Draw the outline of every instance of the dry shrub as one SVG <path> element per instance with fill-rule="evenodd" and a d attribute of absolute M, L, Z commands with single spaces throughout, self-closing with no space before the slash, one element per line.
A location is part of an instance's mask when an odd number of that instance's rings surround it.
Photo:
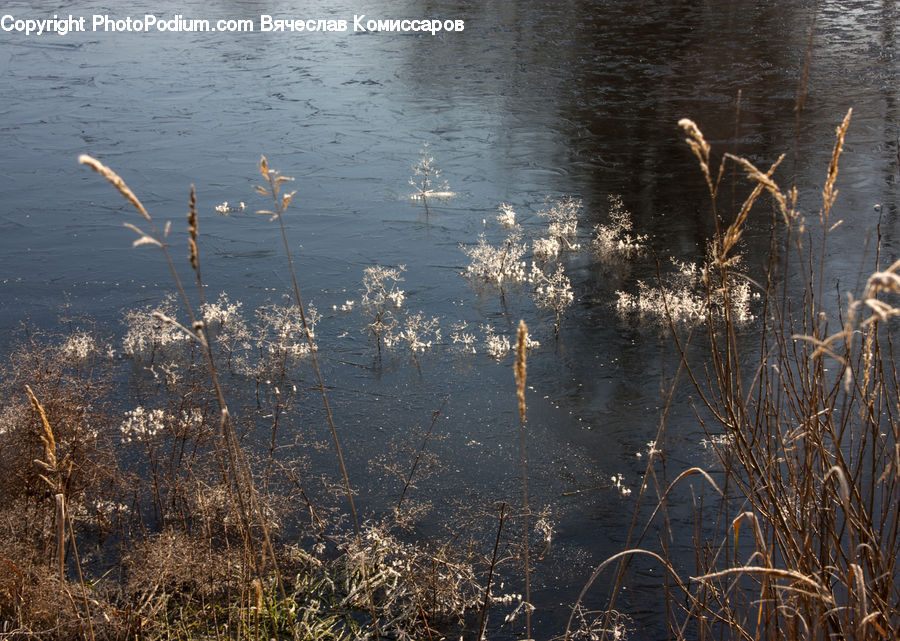
<path fill-rule="evenodd" d="M 226 546 L 215 546 L 205 537 L 191 535 L 180 530 L 170 528 L 133 545 L 123 560 L 127 573 L 126 594 L 131 602 L 140 604 L 139 613 L 150 616 L 172 598 L 183 602 L 220 599 L 230 592 L 240 592 L 241 581 L 245 573 L 240 549 L 231 549 Z"/>
<path fill-rule="evenodd" d="M 76 586 L 62 583 L 59 576 L 49 564 L 35 561 L 29 547 L 5 535 L 0 541 L 3 551 L 0 557 L 0 620 L 9 620 L 14 625 L 8 638 L 78 638 L 82 626 L 69 595 L 75 593 Z"/>
<path fill-rule="evenodd" d="M 94 339 L 82 343 L 95 346 L 75 358 L 72 352 L 72 337 L 61 337 L 29 332 L 13 350 L 0 375 L 0 396 L 5 400 L 0 415 L 0 467 L 6 471 L 0 478 L 0 509 L 20 516 L 14 528 L 18 540 L 29 540 L 40 548 L 53 515 L 51 489 L 40 475 L 47 472 L 34 462 L 45 459 L 44 427 L 40 416 L 30 402 L 26 386 L 39 398 L 53 434 L 57 466 L 69 511 L 95 511 L 97 507 L 107 504 L 116 480 L 116 468 L 110 437 L 112 429 L 108 400 L 111 387 L 111 370 L 108 358 L 100 352 L 100 340 Z M 0 532 L 12 534 L 12 527 L 5 521 L 0 527 Z M 89 334 L 77 334 L 84 339 Z"/>

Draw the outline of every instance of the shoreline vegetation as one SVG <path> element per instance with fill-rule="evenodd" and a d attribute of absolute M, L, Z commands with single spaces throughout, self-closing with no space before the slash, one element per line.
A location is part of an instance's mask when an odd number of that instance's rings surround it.
<path fill-rule="evenodd" d="M 442 332 L 442 320 L 408 308 L 403 266 L 372 265 L 363 271 L 361 296 L 331 309 L 339 319 L 351 314 L 376 351 L 401 350 L 414 364 L 429 349 L 515 360 L 509 378 L 510 403 L 519 406 L 520 495 L 492 505 L 461 505 L 444 535 L 418 541 L 409 534 L 430 508 L 415 486 L 437 463 L 431 450 L 446 401 L 433 410 L 429 427 L 414 434 L 393 471 L 403 489 L 379 518 L 358 512 L 340 428 L 318 360 L 329 348 L 315 336 L 323 314 L 303 297 L 283 219 L 293 201 L 292 180 L 260 161 L 258 195 L 272 203 L 257 212 L 278 224 L 293 282 L 289 296 L 248 312 L 225 292 L 211 301 L 202 276 L 202 235 L 194 189 L 189 190 L 187 226 L 192 283 L 183 281 L 168 250 L 171 222 L 161 228 L 116 171 L 87 155 L 78 159 L 106 179 L 139 215 L 124 224 L 137 235 L 133 244 L 158 250 L 170 268 L 176 294 L 126 315 L 121 347 L 89 324 L 54 333 L 29 328 L 2 366 L 0 420 L 0 637 L 12 639 L 352 639 L 533 638 L 533 614 L 552 605 L 533 601 L 532 576 L 553 539 L 552 517 L 529 500 L 526 360 L 539 345 L 523 321 L 514 337 L 459 322 Z M 592 569 L 555 639 L 619 639 L 642 636 L 622 605 L 631 564 L 648 562 L 660 570 L 658 624 L 673 639 L 890 639 L 900 627 L 900 387 L 891 332 L 900 285 L 900 260 L 883 268 L 880 248 L 862 291 L 839 301 L 839 316 L 829 317 L 825 262 L 829 236 L 841 222 L 833 217 L 840 157 L 851 118 L 849 111 L 838 128 L 817 217 L 802 213 L 796 186 L 785 190 L 775 181 L 780 158 L 765 170 L 729 153 L 717 158 L 694 121 L 679 121 L 704 180 L 715 230 L 702 263 L 690 264 L 652 255 L 647 237 L 636 233 L 621 199 L 611 196 L 608 221 L 579 233 L 581 201 L 564 197 L 539 213 L 547 225 L 529 236 L 509 204 L 499 205 L 496 246 L 485 233 L 461 251 L 469 260 L 462 277 L 502 298 L 513 290 L 531 296 L 541 318 L 558 338 L 574 296 L 565 258 L 583 250 L 604 263 L 652 259 L 657 265 L 656 283 L 631 283 L 612 305 L 625 322 L 655 323 L 669 332 L 681 364 L 668 382 L 656 437 L 647 447 L 645 480 L 630 498 L 634 509 L 624 548 Z M 686 388 L 716 460 L 710 466 L 673 470 L 666 459 L 667 417 L 677 392 Z M 760 279 L 742 273 L 741 246 L 747 220 L 764 217 L 769 206 L 771 238 L 768 264 Z M 410 181 L 423 208 L 454 196 L 426 147 Z M 668 505 L 672 496 L 691 496 L 695 534 L 691 558 L 680 556 L 672 536 Z M 745 174 L 749 192 L 735 212 L 722 212 L 721 184 L 734 171 Z M 330 440 L 321 443 L 296 424 L 302 403 L 318 402 Z M 750 321 L 760 326 L 758 345 L 748 345 L 738 337 Z M 803 274 L 802 296 L 788 294 L 787 275 Z M 221 216 L 244 211 L 244 202 L 214 208 Z M 609 487 L 625 496 L 632 493 L 619 474 Z M 701 363 L 693 353 L 697 343 L 708 353 Z"/>

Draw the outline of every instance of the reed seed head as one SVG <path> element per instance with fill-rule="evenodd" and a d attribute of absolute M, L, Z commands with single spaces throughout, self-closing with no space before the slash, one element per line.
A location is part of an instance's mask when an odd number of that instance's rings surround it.
<path fill-rule="evenodd" d="M 196 201 L 195 188 L 191 184 L 189 201 L 188 224 L 189 237 L 190 259 L 191 266 L 194 270 L 198 270 L 198 250 L 197 246 L 198 230 L 198 224 L 196 206 Z"/>
<path fill-rule="evenodd" d="M 30 387 L 31 386 L 25 385 L 32 406 L 39 414 L 44 432 L 41 437 L 45 447 L 45 455 L 49 464 L 54 467 L 56 466 L 56 444 L 54 435 L 43 407 Z"/>
<path fill-rule="evenodd" d="M 844 118 L 841 124 L 836 130 L 836 139 L 831 160 L 829 165 L 825 187 L 823 189 L 823 201 L 824 205 L 823 214 L 823 218 L 826 218 L 837 196 L 838 191 L 834 187 L 838 173 L 838 161 L 843 149 L 843 144 L 850 121 L 852 113 L 852 108 L 850 108 Z"/>
<path fill-rule="evenodd" d="M 528 329 L 524 320 L 520 320 L 518 327 L 517 354 L 517 359 L 515 365 L 515 375 L 517 386 L 517 392 L 520 415 L 523 423 L 526 419 L 525 388 L 526 376 L 527 340 Z"/>
<path fill-rule="evenodd" d="M 696 123 L 690 119 L 684 118 L 677 123 L 685 130 L 689 137 L 685 139 L 695 155 L 698 159 L 709 189 L 710 195 L 714 197 L 716 193 L 716 187 L 713 183 L 712 177 L 710 173 L 709 163 L 710 147 Z"/>
<path fill-rule="evenodd" d="M 108 180 L 138 211 L 149 222 L 151 218 L 143 205 L 118 174 L 89 155 L 83 154 L 78 158 L 79 163 L 87 165 Z"/>

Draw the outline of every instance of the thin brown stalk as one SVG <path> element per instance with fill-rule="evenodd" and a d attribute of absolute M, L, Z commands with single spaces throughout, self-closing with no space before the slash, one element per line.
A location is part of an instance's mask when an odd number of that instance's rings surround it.
<path fill-rule="evenodd" d="M 57 561 L 59 577 L 61 582 L 65 583 L 65 560 L 66 538 L 65 524 L 67 516 L 66 511 L 66 503 L 64 494 L 58 493 L 54 495 L 57 551 Z"/>
<path fill-rule="evenodd" d="M 494 570 L 497 563 L 497 558 L 500 540 L 505 518 L 507 505 L 504 501 L 499 508 L 499 519 L 497 532 L 488 574 L 481 614 L 477 641 L 483 640 L 487 620 L 486 618 L 489 605 Z"/>
<path fill-rule="evenodd" d="M 85 610 L 88 627 L 89 636 L 92 641 L 94 641 L 95 637 L 90 607 L 86 591 L 86 585 L 84 579 L 71 519 L 69 517 L 68 522 L 70 538 L 72 543 L 72 549 L 76 567 L 77 569 L 82 598 Z"/>
<path fill-rule="evenodd" d="M 400 496 L 395 509 L 398 513 L 406 493 L 412 482 L 417 467 L 423 455 L 428 442 L 435 426 L 444 408 L 449 401 L 449 397 L 445 397 L 439 409 L 433 412 L 432 421 L 420 447 L 417 452 L 409 473 Z"/>
<path fill-rule="evenodd" d="M 338 434 L 328 399 L 326 389 L 317 356 L 305 309 L 301 295 L 283 218 L 284 213 L 296 192 L 281 195 L 280 190 L 281 183 L 294 180 L 268 168 L 267 159 L 263 155 L 257 167 L 269 187 L 256 186 L 256 190 L 263 195 L 271 195 L 274 205 L 274 211 L 260 211 L 256 213 L 270 216 L 278 221 L 291 275 L 294 294 L 308 346 L 312 363 L 342 474 L 346 493 L 360 551 L 363 556 L 362 565 L 366 590 L 376 639 L 380 638 L 380 631 L 368 574 L 360 523 Z"/>

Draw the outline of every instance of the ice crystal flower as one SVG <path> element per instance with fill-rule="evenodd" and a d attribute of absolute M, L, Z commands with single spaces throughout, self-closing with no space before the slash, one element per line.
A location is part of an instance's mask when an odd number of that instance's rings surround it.
<path fill-rule="evenodd" d="M 535 522 L 534 529 L 537 540 L 543 541 L 545 553 L 551 544 L 554 534 L 554 528 L 548 517 L 544 515 Z"/>
<path fill-rule="evenodd" d="M 467 330 L 469 325 L 464 321 L 459 321 L 452 326 L 450 336 L 452 343 L 460 345 L 463 353 L 475 354 L 476 350 L 475 345 L 477 340 L 475 335 Z"/>
<path fill-rule="evenodd" d="M 346 300 L 343 304 L 339 306 L 337 305 L 333 305 L 333 311 L 340 311 L 344 313 L 348 313 L 354 308 L 355 304 L 355 300 Z"/>
<path fill-rule="evenodd" d="M 551 237 L 556 238 L 562 248 L 575 249 L 579 246 L 573 242 L 576 238 L 578 219 L 582 206 L 582 201 L 568 196 L 553 204 L 549 209 L 542 211 L 537 214 L 548 219 L 548 231 Z"/>
<path fill-rule="evenodd" d="M 470 263 L 466 269 L 466 276 L 475 280 L 480 280 L 500 286 L 507 282 L 522 282 L 526 279 L 525 262 L 521 260 L 526 250 L 526 245 L 522 242 L 520 231 L 514 230 L 507 237 L 504 243 L 499 246 L 494 246 L 488 243 L 484 233 L 479 235 L 479 242 L 475 247 L 463 249 L 470 259 Z"/>
<path fill-rule="evenodd" d="M 409 184 L 415 188 L 416 192 L 411 195 L 412 200 L 441 199 L 448 199 L 454 197 L 455 193 L 451 191 L 447 182 L 437 183 L 440 172 L 434 165 L 434 158 L 429 154 L 427 142 L 422 148 L 420 160 L 413 166 L 414 174 L 409 180 Z"/>
<path fill-rule="evenodd" d="M 61 350 L 66 359 L 75 362 L 81 362 L 86 360 L 93 355 L 99 352 L 100 348 L 95 337 L 87 332 L 83 331 L 78 331 L 68 337 L 62 345 Z"/>
<path fill-rule="evenodd" d="M 387 298 L 395 308 L 401 308 L 405 299 L 405 292 L 402 290 L 396 290 L 388 293 Z"/>
<path fill-rule="evenodd" d="M 710 435 L 708 439 L 706 438 L 701 439 L 699 444 L 705 449 L 714 448 L 727 448 L 732 446 L 734 442 L 734 438 L 733 434 L 721 433 L 723 434 L 716 434 Z"/>
<path fill-rule="evenodd" d="M 500 213 L 496 218 L 501 229 L 513 229 L 516 225 L 516 213 L 510 205 L 503 202 L 499 207 Z"/>
<path fill-rule="evenodd" d="M 570 280 L 566 274 L 562 264 L 557 264 L 555 272 L 548 274 L 534 262 L 532 266 L 531 279 L 536 285 L 534 296 L 535 302 L 539 308 L 547 309 L 553 311 L 556 316 L 555 327 L 558 332 L 562 316 L 565 310 L 574 301 L 574 296 Z"/>
<path fill-rule="evenodd" d="M 402 274 L 407 268 L 403 265 L 393 268 L 377 265 L 365 268 L 363 277 L 364 293 L 361 304 L 366 307 L 380 307 L 389 302 L 395 307 L 401 307 L 405 296 L 404 291 L 397 287 L 397 283 L 403 280 Z"/>
<path fill-rule="evenodd" d="M 134 409 L 125 413 L 125 420 L 120 424 L 121 439 L 124 444 L 134 441 L 151 442 L 159 432 L 165 428 L 169 418 L 165 411 L 160 409 L 147 410 L 140 405 Z"/>
<path fill-rule="evenodd" d="M 618 491 L 622 496 L 627 496 L 631 494 L 632 490 L 625 486 L 625 482 L 624 475 L 620 473 L 611 476 L 612 487 Z"/>
<path fill-rule="evenodd" d="M 203 323 L 215 340 L 215 344 L 221 347 L 227 358 L 227 365 L 244 370 L 249 367 L 246 353 L 251 347 L 253 340 L 253 336 L 242 314 L 242 303 L 238 301 L 232 302 L 223 291 L 215 303 L 205 302 L 200 309 L 200 314 Z"/>
<path fill-rule="evenodd" d="M 591 241 L 591 247 L 600 258 L 607 258 L 616 257 L 631 258 L 647 252 L 648 235 L 632 235 L 633 225 L 630 214 L 625 207 L 621 197 L 616 195 L 609 195 L 610 209 L 610 221 L 606 224 L 597 224 L 594 228 L 594 234 Z"/>
<path fill-rule="evenodd" d="M 408 315 L 404 321 L 402 330 L 395 336 L 385 337 L 385 343 L 389 348 L 397 342 L 405 342 L 413 352 L 423 352 L 434 344 L 440 341 L 440 333 L 439 322 L 437 318 L 427 319 L 421 311 Z"/>
<path fill-rule="evenodd" d="M 170 347 L 174 345 L 181 346 L 189 338 L 178 326 L 161 320 L 161 317 L 175 318 L 175 305 L 172 297 L 168 296 L 157 304 L 148 306 L 142 309 L 131 310 L 125 314 L 126 333 L 123 339 L 123 350 L 126 355 L 133 358 L 150 358 L 156 351 Z"/>
<path fill-rule="evenodd" d="M 405 292 L 398 287 L 398 283 L 403 280 L 402 274 L 405 270 L 405 266 L 401 265 L 395 268 L 376 265 L 365 268 L 363 278 L 364 292 L 361 301 L 362 306 L 370 320 L 365 329 L 374 335 L 379 346 L 384 339 L 390 339 L 392 331 L 398 324 L 396 312 L 403 304 L 405 297 Z"/>
<path fill-rule="evenodd" d="M 309 356 L 310 347 L 298 308 L 291 301 L 281 305 L 272 303 L 258 308 L 256 312 L 258 326 L 257 331 L 256 344 L 261 353 L 282 362 L 288 359 L 293 359 Z M 313 349 L 315 349 L 315 327 L 319 319 L 318 310 L 311 304 L 307 306 L 306 317 L 310 338 L 313 342 Z"/>
<path fill-rule="evenodd" d="M 226 201 L 221 204 L 215 207 L 215 211 L 221 215 L 225 216 L 229 214 L 229 213 L 243 211 L 245 210 L 246 206 L 244 202 L 240 202 L 237 206 L 230 206 L 228 202 Z"/>
<path fill-rule="evenodd" d="M 533 255 L 536 260 L 545 261 L 555 259 L 558 255 L 562 247 L 559 241 L 556 237 L 550 237 L 548 238 L 540 238 L 535 240 L 532 245 L 533 249 Z"/>
<path fill-rule="evenodd" d="M 505 358 L 509 353 L 511 349 L 510 339 L 506 336 L 497 335 L 492 326 L 484 325 L 483 330 L 485 335 L 484 346 L 486 352 L 490 357 L 499 361 Z"/>
<path fill-rule="evenodd" d="M 207 302 L 201 306 L 201 316 L 206 326 L 211 328 L 214 324 L 222 327 L 243 321 L 241 314 L 242 303 L 239 301 L 235 302 L 231 302 L 226 293 L 222 292 L 215 304 Z"/>
<path fill-rule="evenodd" d="M 669 317 L 677 323 L 704 322 L 711 314 L 722 314 L 726 305 L 726 294 L 732 320 L 738 323 L 746 323 L 754 318 L 750 308 L 751 301 L 759 296 L 753 293 L 748 282 L 740 278 L 732 268 L 739 263 L 736 256 L 729 267 L 727 289 L 716 282 L 715 275 L 719 271 L 702 268 L 695 263 L 671 259 L 672 270 L 665 274 L 662 283 L 651 285 L 639 280 L 636 295 L 617 290 L 617 310 L 621 313 L 637 312 L 643 317 L 654 318 L 665 323 Z"/>

